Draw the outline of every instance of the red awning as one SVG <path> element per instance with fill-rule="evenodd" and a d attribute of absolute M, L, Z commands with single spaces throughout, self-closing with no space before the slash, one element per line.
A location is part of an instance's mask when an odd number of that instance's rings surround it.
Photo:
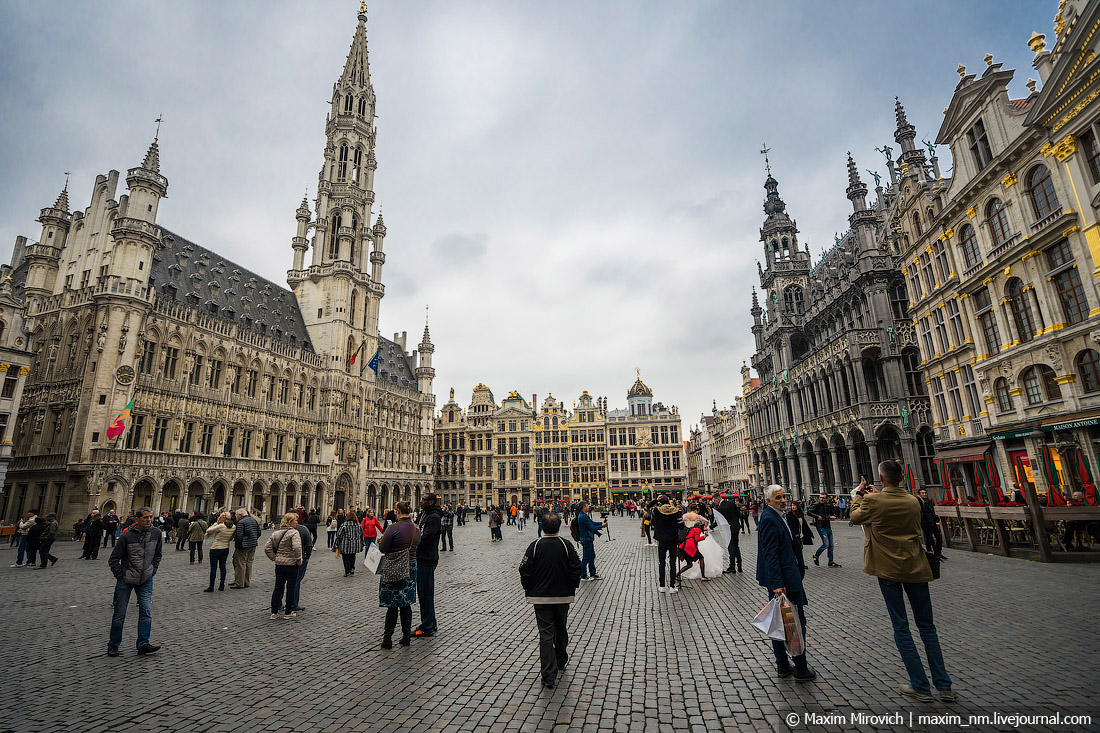
<path fill-rule="evenodd" d="M 956 463 L 977 462 L 984 461 L 989 448 L 980 449 L 976 446 L 966 447 L 942 450 L 937 452 L 935 458 L 945 463 Z"/>

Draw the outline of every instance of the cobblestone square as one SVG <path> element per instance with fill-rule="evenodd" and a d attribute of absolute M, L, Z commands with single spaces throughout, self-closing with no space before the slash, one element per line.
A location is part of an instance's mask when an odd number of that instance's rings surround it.
<path fill-rule="evenodd" d="M 710 584 L 687 580 L 683 593 L 670 596 L 656 593 L 656 552 L 640 541 L 636 521 L 611 520 L 610 537 L 597 543 L 597 565 L 603 582 L 582 583 L 570 613 L 571 659 L 556 691 L 544 691 L 539 684 L 533 613 L 523 598 L 516 567 L 536 528 L 504 527 L 505 542 L 490 544 L 486 522 L 454 528 L 458 552 L 442 554 L 436 582 L 440 635 L 389 651 L 378 649 L 384 613 L 377 605 L 377 579 L 363 569 L 345 580 L 340 562 L 322 547 L 314 556 L 302 587 L 303 611 L 298 619 L 271 621 L 267 609 L 274 576 L 271 563 L 258 554 L 253 588 L 203 594 L 209 565 L 189 565 L 187 555 L 169 546 L 154 584 L 153 642 L 163 646 L 154 657 L 135 655 L 136 609 L 129 613 L 120 659 L 105 657 L 113 583 L 104 550 L 96 562 L 78 561 L 79 543 L 58 542 L 59 564 L 48 570 L 8 569 L 15 551 L 2 552 L 7 662 L 1 674 L 6 709 L 0 729 L 18 731 L 281 731 L 322 729 L 356 731 L 637 731 L 788 730 L 788 715 L 1027 713 L 1100 713 L 1095 691 L 1100 643 L 1094 628 L 1100 566 L 1035 563 L 952 551 L 932 592 L 938 629 L 959 700 L 956 704 L 908 702 L 896 690 L 905 680 L 877 583 L 861 572 L 861 530 L 836 523 L 838 569 L 809 566 L 808 655 L 820 677 L 810 685 L 775 679 L 770 650 L 749 623 L 765 598 L 754 578 L 756 534 L 742 537 L 746 574 L 725 575 Z M 811 729 L 910 730 L 908 724 L 815 726 Z"/>

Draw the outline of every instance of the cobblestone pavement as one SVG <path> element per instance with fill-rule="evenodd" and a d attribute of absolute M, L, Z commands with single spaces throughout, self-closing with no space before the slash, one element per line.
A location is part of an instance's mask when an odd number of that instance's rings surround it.
<path fill-rule="evenodd" d="M 113 584 L 103 551 L 98 562 L 77 561 L 80 545 L 62 541 L 54 548 L 61 561 L 49 570 L 8 569 L 15 551 L 0 552 L 7 659 L 0 676 L 7 712 L 0 717 L 0 731 L 288 731 L 292 730 L 635 731 L 788 730 L 788 715 L 805 731 L 805 714 L 903 714 L 896 724 L 807 726 L 813 729 L 909 730 L 909 714 L 1028 713 L 1089 713 L 1099 722 L 1100 639 L 1096 630 L 1100 565 L 1048 565 L 949 550 L 943 578 L 933 584 L 933 600 L 945 657 L 960 699 L 953 705 L 902 700 L 896 689 L 905 679 L 877 583 L 861 572 L 862 530 L 836 525 L 838 569 L 808 568 L 808 650 L 820 678 L 810 685 L 775 679 L 771 652 L 749 622 L 765 601 L 754 579 L 756 534 L 742 538 L 747 574 L 726 575 L 708 584 L 688 580 L 682 594 L 657 594 L 655 550 L 641 544 L 636 521 L 612 519 L 611 540 L 597 542 L 597 567 L 605 580 L 582 584 L 570 613 L 571 661 L 556 690 L 544 692 L 539 683 L 533 612 L 524 602 L 515 566 L 536 529 L 504 528 L 505 542 L 490 544 L 486 522 L 455 528 L 458 553 L 443 553 L 436 581 L 440 635 L 389 651 L 379 649 L 384 612 L 377 606 L 377 579 L 363 570 L 345 580 L 339 560 L 322 548 L 315 556 L 303 585 L 304 611 L 297 620 L 268 620 L 273 565 L 259 554 L 252 588 L 204 594 L 208 565 L 192 565 L 170 546 L 154 583 L 153 640 L 163 648 L 152 658 L 134 653 L 137 611 L 131 607 L 120 659 L 105 657 Z M 982 725 L 981 730 L 1014 730 L 1010 725 Z M 1096 723 L 1050 730 L 1097 729 Z"/>

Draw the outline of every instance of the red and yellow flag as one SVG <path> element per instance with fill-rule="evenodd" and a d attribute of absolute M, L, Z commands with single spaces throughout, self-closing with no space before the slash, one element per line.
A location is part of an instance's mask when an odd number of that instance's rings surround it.
<path fill-rule="evenodd" d="M 106 435 L 109 440 L 116 438 L 124 432 L 133 407 L 133 396 L 122 412 L 115 419 L 107 429 Z"/>

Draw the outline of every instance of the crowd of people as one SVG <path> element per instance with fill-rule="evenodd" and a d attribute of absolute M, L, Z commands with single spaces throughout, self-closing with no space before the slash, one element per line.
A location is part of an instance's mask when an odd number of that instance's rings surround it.
<path fill-rule="evenodd" d="M 124 518 L 94 510 L 74 527 L 74 539 L 82 541 L 81 560 L 96 561 L 102 548 L 112 547 L 108 565 L 116 581 L 107 656 L 118 657 L 129 599 L 136 593 L 139 615 L 136 651 L 145 656 L 161 648 L 151 642 L 153 581 L 168 541 L 193 564 L 209 562 L 209 581 L 203 592 L 225 591 L 229 558 L 234 569 L 229 589 L 251 588 L 256 551 L 260 548 L 275 568 L 269 618 L 294 620 L 302 610 L 301 587 L 323 524 L 328 550 L 341 558 L 346 579 L 354 576 L 359 555 L 379 576 L 379 606 L 386 609 L 381 649 L 391 649 L 399 621 L 401 646 L 439 633 L 435 604 L 435 573 L 441 552 L 456 551 L 452 528 L 487 517 L 491 542 L 502 542 L 504 527 L 522 534 L 530 520 L 536 531 L 520 562 L 520 580 L 535 614 L 543 686 L 553 688 L 568 659 L 567 613 L 581 582 L 598 582 L 596 539 L 609 531 L 608 514 L 638 520 L 642 543 L 656 547 L 658 594 L 680 593 L 686 580 L 708 583 L 721 574 L 745 573 L 740 536 L 757 534 L 756 580 L 769 600 L 774 597 L 789 603 L 805 638 L 807 605 L 805 547 L 819 544 L 812 555 L 813 564 L 836 568 L 832 522 L 844 519 L 866 531 L 864 571 L 877 578 L 909 682 L 901 693 L 928 702 L 933 685 L 943 701 L 955 700 L 935 629 L 928 586 L 942 559 L 942 537 L 926 492 L 914 497 L 901 487 L 902 467 L 892 460 L 879 464 L 880 492 L 864 479 L 848 498 L 821 495 L 805 507 L 774 485 L 755 495 L 694 496 L 683 500 L 662 494 L 642 502 L 624 501 L 594 509 L 588 501 L 572 504 L 556 501 L 468 507 L 441 503 L 439 497 L 427 494 L 416 509 L 402 500 L 377 517 L 373 508 L 334 509 L 323 522 L 319 511 L 298 506 L 273 522 L 257 521 L 244 507 L 232 512 L 155 514 L 150 508 L 137 509 Z M 59 559 L 50 552 L 59 532 L 56 515 L 30 511 L 16 526 L 17 560 L 11 567 L 51 568 Z M 804 645 L 789 655 L 788 644 L 772 639 L 777 676 L 807 683 L 817 678 Z M 904 599 L 908 600 L 932 671 L 929 683 L 909 629 Z M 412 628 L 412 605 L 419 606 L 420 624 Z M 273 529 L 264 542 L 262 531 Z"/>

